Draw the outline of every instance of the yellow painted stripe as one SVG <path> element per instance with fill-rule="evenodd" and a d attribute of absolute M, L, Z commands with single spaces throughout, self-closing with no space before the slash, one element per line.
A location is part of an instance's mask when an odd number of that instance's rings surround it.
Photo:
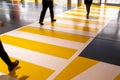
<path fill-rule="evenodd" d="M 118 9 L 120 7 L 118 6 L 111 6 L 105 5 L 104 8 L 112 9 L 116 9 L 114 8 Z"/>
<path fill-rule="evenodd" d="M 35 51 L 44 53 L 50 55 L 59 57 L 67 59 L 68 59 L 78 50 L 63 47 L 58 46 L 54 45 L 47 43 L 49 44 L 45 43 L 39 42 L 34 41 L 21 38 L 11 36 L 7 35 L 3 35 L 2 37 L 1 35 L 2 42 L 16 46 L 17 46 L 28 49 Z"/>
<path fill-rule="evenodd" d="M 120 74 L 114 79 L 115 80 L 120 80 Z"/>
<path fill-rule="evenodd" d="M 28 32 L 41 35 L 53 37 L 58 38 L 64 39 L 68 40 L 75 41 L 83 43 L 86 43 L 90 38 L 91 37 L 77 35 L 73 34 L 63 33 L 65 32 L 59 32 L 51 30 L 42 29 L 28 26 L 24 27 L 18 30 L 26 32 Z"/>
<path fill-rule="evenodd" d="M 99 5 L 93 4 L 92 3 L 91 8 L 100 8 L 102 6 Z"/>
<path fill-rule="evenodd" d="M 41 66 L 40 66 L 30 63 L 26 62 L 22 60 L 19 60 L 20 64 L 19 62 L 19 66 L 14 69 L 10 74 L 9 72 L 9 75 L 14 77 L 20 80 L 47 80 L 47 78 L 55 71 Z M 0 70 L 2 72 L 8 74 L 8 69 L 5 63 L 1 60 L 0 59 L 0 64 L 3 66 L 0 66 L 1 69 Z M 12 58 L 11 56 L 12 61 L 16 60 L 14 59 L 16 58 Z"/>
<path fill-rule="evenodd" d="M 68 20 L 75 22 L 82 22 L 86 24 L 91 24 L 89 23 L 94 24 L 95 24 L 103 26 L 104 24 L 104 22 L 94 21 L 88 20 L 90 19 L 85 20 L 73 18 L 65 17 L 59 16 L 55 16 L 57 19 Z"/>
<path fill-rule="evenodd" d="M 63 13 L 63 15 L 68 15 L 77 16 L 81 16 L 86 17 L 86 14 L 77 14 L 68 12 L 64 12 L 66 13 Z M 99 16 L 91 16 L 96 19 L 97 19 L 101 18 L 105 20 L 109 19 L 110 18 Z"/>
<path fill-rule="evenodd" d="M 83 72 L 94 65 L 98 63 L 97 61 L 85 58 L 81 57 L 78 57 L 75 59 L 63 70 L 54 80 L 70 80 L 74 77 Z"/>
<path fill-rule="evenodd" d="M 84 9 L 78 9 L 70 10 L 70 12 L 86 12 L 86 11 L 85 7 Z M 90 15 L 91 13 L 94 14 L 100 14 L 100 11 L 92 12 L 91 10 Z"/>
<path fill-rule="evenodd" d="M 90 32 L 92 32 L 96 33 L 98 30 L 98 28 L 91 28 L 88 26 L 79 26 L 75 24 L 71 25 L 73 24 L 68 24 L 56 22 L 52 22 L 52 23 L 47 21 L 45 22 L 44 23 L 53 27 L 55 27 L 53 26 L 57 27 L 70 28 L 70 29 L 79 30 Z M 73 23 L 74 23 L 74 22 L 73 21 Z"/>
<path fill-rule="evenodd" d="M 94 4 L 93 4 L 92 3 L 91 8 L 100 8 L 102 6 Z M 85 8 L 85 4 L 83 4 L 85 3 L 81 4 L 80 9 Z"/>

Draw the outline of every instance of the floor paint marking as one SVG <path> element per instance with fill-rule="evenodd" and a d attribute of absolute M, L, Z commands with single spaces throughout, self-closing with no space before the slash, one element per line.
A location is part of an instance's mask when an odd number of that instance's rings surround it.
<path fill-rule="evenodd" d="M 24 38 L 15 37 L 7 35 L 2 35 L 1 38 L 2 42 L 6 43 L 7 44 L 11 44 L 12 45 L 21 47 L 27 49 L 32 50 L 38 52 L 40 52 L 50 55 L 63 58 L 68 59 L 77 52 L 77 50 L 69 48 L 67 48 L 63 47 L 50 44 L 46 43 L 38 42 L 32 40 L 22 39 Z"/>
<path fill-rule="evenodd" d="M 48 30 L 36 28 L 34 27 L 33 27 L 28 26 L 24 27 L 18 30 L 20 31 L 27 32 L 31 32 L 31 33 L 43 35 L 52 37 L 64 39 L 78 42 L 84 43 L 88 41 L 89 39 L 89 37 L 85 36 L 83 36 L 72 34 L 61 32 L 54 31 L 52 30 Z"/>
<path fill-rule="evenodd" d="M 100 62 L 98 63 L 85 71 L 82 73 L 78 75 L 72 79 L 70 80 L 113 80 L 119 73 L 120 75 L 120 67 L 115 65 L 110 64 L 102 62 Z"/>
<path fill-rule="evenodd" d="M 43 29 L 51 30 L 55 31 L 64 32 L 69 34 L 73 34 L 78 35 L 91 37 L 95 37 L 99 31 L 97 33 L 84 31 L 80 30 L 75 30 L 71 28 L 70 30 L 70 28 L 56 27 L 57 26 L 53 27 L 48 25 L 41 26 L 43 27 L 40 26 L 38 22 L 34 22 L 36 23 L 33 23 L 27 26 L 35 27 L 36 28 L 40 28 L 40 27 Z M 99 30 L 101 30 L 100 28 Z"/>
<path fill-rule="evenodd" d="M 87 31 L 88 32 L 94 32 L 95 33 L 99 30 L 95 28 L 91 28 L 86 26 L 81 26 L 73 24 L 71 24 L 73 25 L 69 24 L 65 23 L 67 24 L 63 23 L 55 22 L 52 23 L 48 21 L 45 21 L 44 23 L 51 26 L 56 27 L 71 28 L 77 30 Z M 67 26 L 66 27 L 66 25 L 67 25 Z"/>
<path fill-rule="evenodd" d="M 74 41 L 67 40 L 58 38 L 51 37 L 40 35 L 35 34 L 21 31 L 15 30 L 13 31 L 11 31 L 4 34 L 8 35 L 13 36 L 26 39 L 33 40 L 35 41 L 47 43 L 59 46 L 61 46 L 74 49 L 79 49 L 85 45 L 85 43 L 82 43 Z"/>
<path fill-rule="evenodd" d="M 98 63 L 97 61 L 88 59 L 86 58 L 80 57 L 75 58 L 63 71 L 53 80 L 69 80 L 79 74 L 83 72 L 94 65 Z"/>
<path fill-rule="evenodd" d="M 100 26 L 104 25 L 104 22 L 94 21 L 88 20 L 84 20 L 72 17 L 71 18 L 66 16 L 67 17 L 61 16 L 54 16 L 58 19 L 65 20 L 70 20 L 76 22 L 80 22 L 88 24 L 91 24 L 102 25 Z"/>
<path fill-rule="evenodd" d="M 19 66 L 14 69 L 15 70 L 10 73 L 9 74 L 8 69 L 5 63 L 1 60 L 0 59 L 0 63 L 2 66 L 0 68 L 2 69 L 1 72 L 8 74 L 20 80 L 26 80 L 24 79 L 31 80 L 45 80 L 55 71 L 44 67 L 43 67 L 32 64 L 21 60 L 18 61 L 20 62 Z M 11 58 L 14 62 L 15 59 L 11 57 Z"/>
<path fill-rule="evenodd" d="M 86 16 L 75 16 L 62 13 L 63 14 L 59 14 L 55 16 L 60 16 L 70 18 L 74 18 L 84 20 L 86 21 L 87 20 L 91 22 L 91 21 L 94 22 L 98 22 L 105 23 L 107 20 L 100 18 L 101 19 L 93 18 L 91 15 L 89 19 L 86 19 Z"/>
<path fill-rule="evenodd" d="M 62 13 L 65 14 L 75 16 L 81 16 L 86 17 L 86 14 L 77 14 L 68 12 L 64 12 L 66 13 Z M 93 18 L 98 19 L 102 19 L 107 20 L 109 18 L 97 16 L 92 16 Z"/>
<path fill-rule="evenodd" d="M 116 76 L 114 80 L 120 80 L 120 74 L 118 76 L 117 74 L 117 78 Z"/>
<path fill-rule="evenodd" d="M 3 43 L 5 50 L 8 54 L 9 56 L 14 57 L 21 60 L 31 63 L 36 65 L 45 67 L 56 71 L 57 70 L 58 70 L 65 65 L 66 65 L 67 61 L 67 59 L 57 57 L 49 55 L 43 53 L 37 52 L 30 50 L 22 48 L 7 44 Z"/>
<path fill-rule="evenodd" d="M 98 30 L 100 30 L 98 29 L 104 26 L 102 25 L 95 24 L 89 23 L 88 25 L 88 20 L 85 21 L 87 22 L 77 22 L 72 20 L 72 17 L 71 20 L 69 20 L 61 19 L 63 20 L 59 19 L 54 23 L 59 23 L 66 24 L 66 22 L 68 26 L 69 25 L 77 26 L 85 28 L 86 27 L 92 29 L 92 28 Z M 44 21 L 45 22 L 50 22 L 50 18 Z M 53 26 L 56 27 L 56 26 L 57 25 Z M 53 24 L 52 22 L 51 25 Z M 97 23 L 97 22 L 96 21 L 96 23 Z M 74 28 L 73 27 L 73 29 L 74 29 Z"/>

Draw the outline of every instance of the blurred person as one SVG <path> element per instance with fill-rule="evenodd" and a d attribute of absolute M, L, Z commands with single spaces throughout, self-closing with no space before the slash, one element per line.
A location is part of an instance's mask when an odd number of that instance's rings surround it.
<path fill-rule="evenodd" d="M 86 18 L 88 19 L 89 18 L 90 8 L 93 1 L 94 0 L 84 0 L 84 4 L 86 5 L 86 12 L 87 10 Z"/>
<path fill-rule="evenodd" d="M 43 22 L 45 15 L 45 14 L 47 10 L 48 7 L 50 11 L 51 22 L 55 22 L 57 20 L 55 19 L 54 18 L 53 5 L 53 0 L 42 0 L 42 9 L 41 14 L 39 20 L 40 25 L 44 25 Z"/>

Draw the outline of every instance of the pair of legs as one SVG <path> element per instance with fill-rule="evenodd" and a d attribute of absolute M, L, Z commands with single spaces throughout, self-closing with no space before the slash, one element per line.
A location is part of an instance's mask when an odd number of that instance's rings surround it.
<path fill-rule="evenodd" d="M 86 6 L 86 10 L 87 12 L 86 17 L 88 20 L 90 11 L 91 4 L 85 4 Z"/>
<path fill-rule="evenodd" d="M 57 21 L 54 19 L 54 17 L 53 6 L 53 2 L 51 1 L 44 1 L 46 2 L 42 2 L 43 7 L 41 13 L 39 21 L 40 24 L 43 25 L 43 21 L 47 10 L 48 7 L 50 11 L 51 22 Z"/>
<path fill-rule="evenodd" d="M 11 61 L 8 55 L 4 49 L 1 41 L 0 42 L 0 56 L 5 63 L 7 64 L 9 72 L 10 71 L 12 71 L 19 63 L 19 61 L 17 60 L 13 62 Z"/>

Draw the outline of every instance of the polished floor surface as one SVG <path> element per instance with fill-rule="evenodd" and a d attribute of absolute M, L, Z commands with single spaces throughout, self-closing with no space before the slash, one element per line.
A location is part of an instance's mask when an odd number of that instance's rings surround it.
<path fill-rule="evenodd" d="M 66 7 L 66 5 L 61 5 L 55 4 L 55 18 L 58 20 L 55 22 L 50 22 L 49 11 L 47 11 L 46 16 L 44 23 L 45 25 L 41 26 L 38 22 L 41 9 L 41 4 L 39 1 L 36 5 L 36 2 L 29 2 L 21 3 L 23 2 L 18 2 L 0 1 L 0 19 L 5 22 L 5 26 L 0 28 L 1 39 L 5 48 L 6 52 L 10 55 L 12 60 L 17 59 L 20 61 L 19 66 L 13 71 L 9 73 L 5 64 L 1 59 L 0 62 L 0 80 L 120 80 L 120 43 L 120 7 L 116 6 L 100 5 L 102 6 L 94 5 L 91 6 L 91 11 L 89 19 L 86 19 L 86 12 L 84 4 L 78 8 L 74 6 L 70 7 Z"/>

